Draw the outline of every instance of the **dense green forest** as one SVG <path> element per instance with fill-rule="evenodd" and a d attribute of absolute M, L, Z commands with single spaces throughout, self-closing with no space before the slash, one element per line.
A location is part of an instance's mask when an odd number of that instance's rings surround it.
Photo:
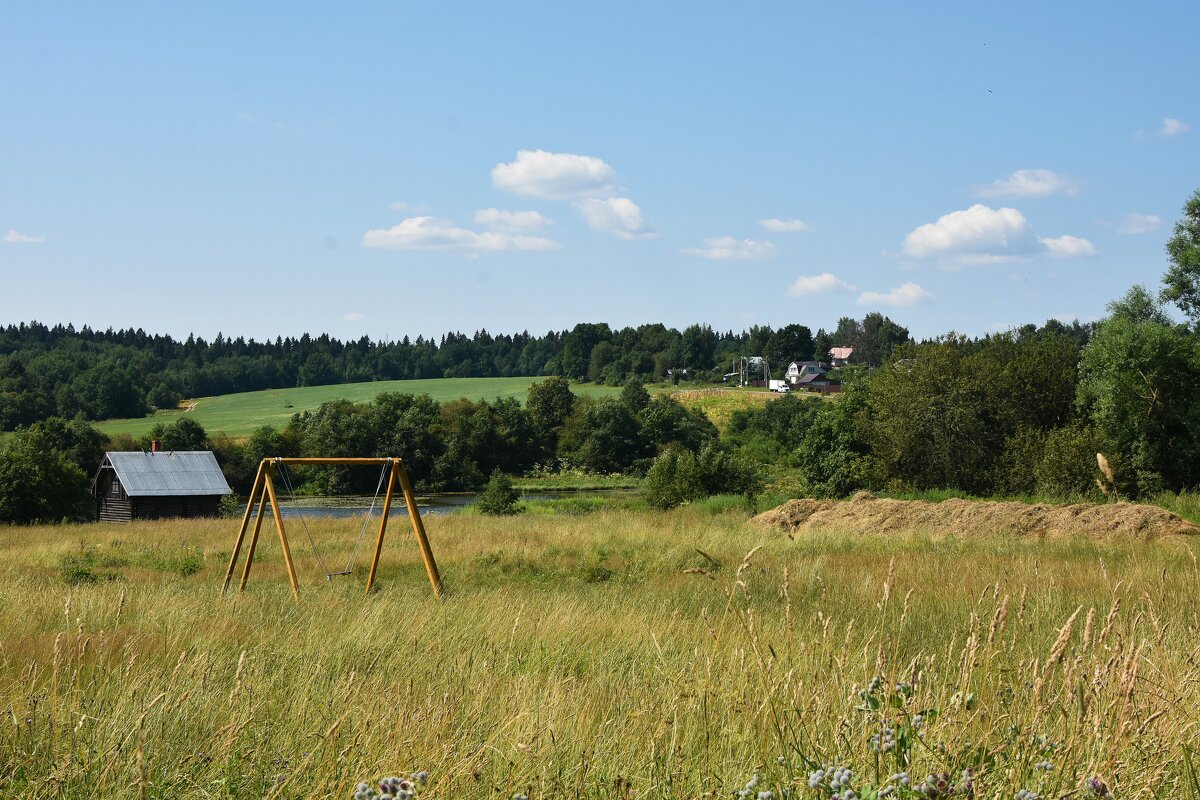
<path fill-rule="evenodd" d="M 643 344 L 657 340 L 669 352 L 684 352 L 703 339 L 705 365 L 739 347 L 769 347 L 801 326 L 751 330 L 743 339 L 695 325 L 679 334 L 659 325 L 613 332 L 605 326 L 578 326 L 569 333 L 524 341 L 523 350 L 552 339 L 560 348 L 542 364 L 574 378 L 625 379 L 620 396 L 603 399 L 575 395 L 566 376 L 532 385 L 525 405 L 513 400 L 436 402 L 426 395 L 386 393 L 367 403 L 335 401 L 294 416 L 284 429 L 261 428 L 246 440 L 210 436 L 187 416 L 157 426 L 144 440 L 104 438 L 81 415 L 40 417 L 9 436 L 0 452 L 0 521 L 52 520 L 88 515 L 89 478 L 105 449 L 147 448 L 153 437 L 165 449 L 213 449 L 235 491 L 247 491 L 262 456 L 404 456 L 419 488 L 439 490 L 480 488 L 494 472 L 516 475 L 573 470 L 643 476 L 644 499 L 652 506 L 666 507 L 712 493 L 736 493 L 752 497 L 769 483 L 777 495 L 839 497 L 864 489 L 898 492 L 946 490 L 978 496 L 1037 496 L 1050 499 L 1135 499 L 1193 490 L 1200 484 L 1200 195 L 1198 191 L 1188 202 L 1167 246 L 1170 265 L 1158 294 L 1138 285 L 1108 305 L 1107 316 L 1092 326 L 1032 325 L 979 338 L 950 334 L 919 343 L 878 314 L 844 326 L 861 336 L 874 329 L 879 341 L 849 340 L 872 352 L 867 364 L 841 370 L 845 390 L 834 400 L 791 395 L 735 412 L 723 434 L 701 413 L 668 394 L 650 397 L 639 378 L 659 371 Z M 44 345 L 18 348 L 6 354 L 6 399 L 36 390 L 57 396 L 63 385 L 32 389 L 27 364 L 66 353 L 101 358 L 71 381 L 95 379 L 111 348 L 153 360 L 153 342 L 160 342 L 164 363 L 174 364 L 173 348 L 191 349 L 195 358 L 186 369 L 205 370 L 202 354 L 218 352 L 217 343 L 176 345 L 163 337 L 117 345 L 118 334 L 80 334 L 25 327 L 10 330 L 8 342 L 45 340 Z M 302 490 L 322 493 L 368 491 L 370 478 L 341 469 L 310 469 L 299 474 Z M 382 357 L 403 347 L 364 343 L 362 352 Z M 319 338 L 344 363 L 357 350 Z M 455 346 L 424 344 L 433 358 Z M 1175 322 L 1166 309 L 1174 303 L 1187 321 Z M 811 355 L 793 341 L 783 353 Z M 294 361 L 301 371 L 320 349 Z M 804 347 L 824 347 L 818 333 Z M 634 350 L 617 347 L 626 333 Z"/>
<path fill-rule="evenodd" d="M 267 342 L 218 336 L 211 342 L 190 335 L 184 342 L 140 330 L 96 331 L 86 327 L 24 323 L 0 328 L 0 432 L 50 417 L 98 419 L 141 416 L 157 408 L 173 408 L 183 399 L 257 390 L 381 380 L 456 377 L 556 376 L 619 385 L 632 377 L 649 382 L 685 371 L 691 380 L 718 380 L 741 356 L 766 356 L 778 378 L 792 360 L 826 356 L 831 346 L 855 346 L 858 364 L 881 366 L 896 345 L 910 340 L 907 330 L 876 312 L 860 320 L 843 318 L 832 333 L 813 332 L 802 324 L 751 327 L 748 331 L 719 333 L 706 325 L 694 324 L 681 331 L 657 323 L 614 330 L 605 323 L 582 323 L 567 331 L 550 331 L 545 336 L 446 333 L 439 342 L 418 336 L 415 341 L 377 342 L 364 338 L 346 343 L 325 335 Z"/>

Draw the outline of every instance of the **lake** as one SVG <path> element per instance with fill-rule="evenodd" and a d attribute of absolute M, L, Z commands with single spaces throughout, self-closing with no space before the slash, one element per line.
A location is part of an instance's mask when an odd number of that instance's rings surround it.
<path fill-rule="evenodd" d="M 299 498 L 280 501 L 280 511 L 285 518 L 303 515 L 308 518 L 350 518 L 364 516 L 370 509 L 372 500 L 371 496 L 339 496 L 341 497 Z M 421 515 L 450 513 L 473 503 L 478 495 L 475 491 L 474 492 L 417 494 L 417 506 Z M 637 489 L 615 489 L 569 490 L 538 490 L 520 494 L 521 501 L 529 501 L 593 497 L 617 497 L 634 494 Z M 393 501 L 393 513 L 403 513 L 407 510 L 403 495 L 398 492 Z M 378 516 L 382 508 L 383 500 L 381 496 L 375 506 L 374 515 Z"/>

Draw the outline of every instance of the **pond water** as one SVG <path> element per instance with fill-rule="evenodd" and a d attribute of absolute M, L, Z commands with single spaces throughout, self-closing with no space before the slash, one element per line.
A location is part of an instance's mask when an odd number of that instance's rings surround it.
<path fill-rule="evenodd" d="M 360 517 L 368 513 L 373 499 L 369 496 L 341 496 L 337 497 L 301 498 L 280 501 L 280 512 L 285 517 L 295 517 L 301 514 L 308 518 L 347 518 Z M 474 492 L 417 494 L 417 506 L 421 515 L 449 513 L 473 503 L 479 494 Z M 524 501 L 573 498 L 629 496 L 636 493 L 636 489 L 597 489 L 593 490 L 537 490 L 521 494 L 520 499 Z M 406 507 L 403 497 L 398 491 L 393 500 L 392 513 L 406 513 Z M 376 503 L 374 513 L 377 517 L 381 511 L 383 500 L 381 496 Z"/>

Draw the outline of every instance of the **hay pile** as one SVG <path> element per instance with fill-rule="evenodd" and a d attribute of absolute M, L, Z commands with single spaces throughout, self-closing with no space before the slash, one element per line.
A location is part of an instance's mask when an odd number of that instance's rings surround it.
<path fill-rule="evenodd" d="M 1139 539 L 1199 534 L 1200 527 L 1162 508 L 1125 502 L 1106 504 L 1082 503 L 1058 505 L 952 499 L 941 502 L 882 499 L 861 492 L 849 501 L 798 499 L 753 517 L 754 522 L 791 532 L 824 530 L 883 535 L 919 532 L 967 536 L 991 533 L 1045 536 L 1122 536 Z"/>

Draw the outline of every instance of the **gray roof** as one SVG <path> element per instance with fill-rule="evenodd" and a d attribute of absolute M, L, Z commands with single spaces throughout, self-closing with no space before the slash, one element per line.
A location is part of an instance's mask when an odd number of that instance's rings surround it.
<path fill-rule="evenodd" d="M 212 451 L 135 452 L 108 452 L 102 465 L 111 464 L 127 494 L 131 496 L 172 496 L 227 495 L 231 492 Z"/>

